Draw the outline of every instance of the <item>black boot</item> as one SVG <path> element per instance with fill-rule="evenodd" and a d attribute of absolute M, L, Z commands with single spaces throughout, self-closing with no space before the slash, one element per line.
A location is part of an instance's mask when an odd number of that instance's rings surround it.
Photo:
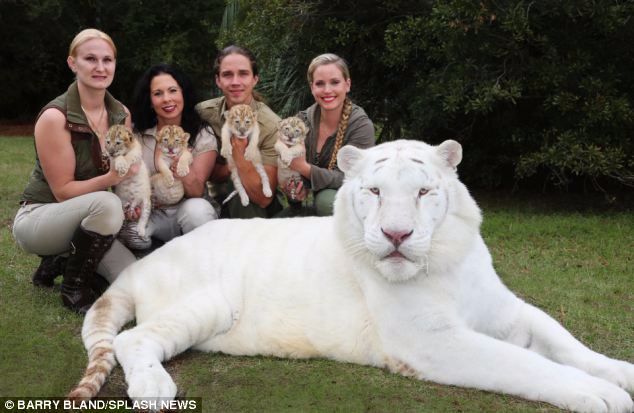
<path fill-rule="evenodd" d="M 53 255 L 49 256 L 42 256 L 40 265 L 35 271 L 32 276 L 32 283 L 37 286 L 46 287 L 53 287 L 55 278 L 58 276 L 63 274 L 67 258 L 59 255 Z"/>
<path fill-rule="evenodd" d="M 114 241 L 114 235 L 104 236 L 94 232 L 86 230 L 80 226 L 76 231 L 71 242 L 71 252 L 68 258 L 61 287 L 61 294 L 64 305 L 69 308 L 81 314 L 85 314 L 100 294 L 93 289 L 95 271 L 99 263 Z"/>

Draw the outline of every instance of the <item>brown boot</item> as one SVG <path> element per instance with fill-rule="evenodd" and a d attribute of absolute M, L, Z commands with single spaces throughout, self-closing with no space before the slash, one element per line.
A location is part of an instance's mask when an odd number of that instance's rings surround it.
<path fill-rule="evenodd" d="M 53 287 L 55 278 L 58 276 L 63 274 L 67 258 L 59 255 L 53 255 L 49 256 L 41 256 L 41 262 L 39 266 L 32 275 L 32 282 L 35 286 L 46 287 Z"/>
<path fill-rule="evenodd" d="M 61 287 L 61 294 L 64 305 L 78 313 L 85 314 L 93 303 L 100 295 L 93 287 L 94 281 L 95 271 L 99 263 L 114 241 L 114 235 L 104 236 L 80 227 L 76 231 L 71 242 L 71 252 L 68 258 Z"/>

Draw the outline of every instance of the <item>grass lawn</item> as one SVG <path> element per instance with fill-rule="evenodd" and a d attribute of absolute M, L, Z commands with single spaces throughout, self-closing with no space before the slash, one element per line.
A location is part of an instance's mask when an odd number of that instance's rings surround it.
<path fill-rule="evenodd" d="M 538 195 L 522 202 L 477 197 L 484 211 L 483 235 L 491 250 L 497 270 L 505 283 L 520 296 L 551 314 L 587 345 L 610 356 L 634 362 L 634 212 L 572 212 L 544 206 Z M 398 376 L 379 369 L 322 360 L 291 360 L 262 357 L 233 357 L 189 351 L 166 364 L 179 387 L 179 396 L 202 397 L 204 412 L 522 412 L 554 412 L 558 410 L 548 405 L 528 402 L 507 396 L 432 384 Z M 58 291 L 33 287 L 29 277 L 40 258 L 25 253 L 16 246 L 11 235 L 11 223 L 18 206 L 18 200 L 32 166 L 33 142 L 30 138 L 0 137 L 0 209 L 2 225 L 0 259 L 0 397 L 63 396 L 77 383 L 85 368 L 86 356 L 80 337 L 82 319 L 62 307 Z M 102 391 L 101 396 L 125 396 L 125 385 L 121 369 L 117 367 Z"/>

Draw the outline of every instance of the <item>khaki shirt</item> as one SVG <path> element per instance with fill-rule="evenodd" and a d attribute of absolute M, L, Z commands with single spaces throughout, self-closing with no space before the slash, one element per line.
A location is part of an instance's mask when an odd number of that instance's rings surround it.
<path fill-rule="evenodd" d="M 276 142 L 280 119 L 266 104 L 253 99 L 250 105 L 252 109 L 257 115 L 260 132 L 258 147 L 261 153 L 263 164 L 277 167 L 277 154 L 274 148 Z M 224 114 L 227 110 L 226 106 L 225 97 L 220 97 L 198 103 L 196 109 L 202 119 L 208 123 L 212 128 L 218 140 L 219 148 L 221 144 L 221 130 L 225 120 Z"/>

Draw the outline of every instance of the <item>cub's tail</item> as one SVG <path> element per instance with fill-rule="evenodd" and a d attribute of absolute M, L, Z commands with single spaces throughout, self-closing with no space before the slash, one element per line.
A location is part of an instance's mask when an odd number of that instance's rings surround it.
<path fill-rule="evenodd" d="M 88 353 L 88 365 L 83 377 L 75 388 L 67 395 L 70 400 L 87 400 L 96 396 L 114 367 L 116 362 L 113 344 L 114 339 L 124 324 L 132 320 L 134 316 L 134 307 L 132 298 L 125 288 L 121 288 L 121 283 L 116 283 L 107 290 L 92 306 L 86 315 L 82 330 L 82 338 Z"/>

